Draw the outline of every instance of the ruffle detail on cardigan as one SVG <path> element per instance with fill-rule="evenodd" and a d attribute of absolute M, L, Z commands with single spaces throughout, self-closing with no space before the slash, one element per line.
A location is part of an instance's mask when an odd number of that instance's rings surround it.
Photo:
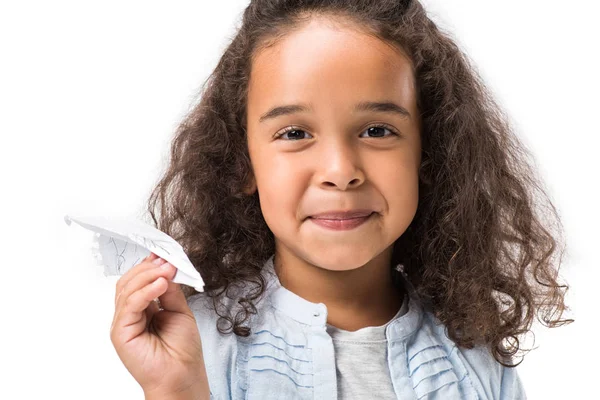
<path fill-rule="evenodd" d="M 446 343 L 441 343 L 433 338 L 440 335 L 433 332 L 432 326 L 425 322 L 415 336 L 413 345 L 407 347 L 407 360 L 409 374 L 417 399 L 438 400 L 454 399 L 469 400 L 475 400 L 480 399 L 473 386 L 468 371 L 459 355 L 458 348 L 450 340 Z M 414 345 L 419 342 L 419 346 Z"/>
<path fill-rule="evenodd" d="M 266 386 L 271 388 L 268 392 L 274 395 L 273 400 L 282 393 L 297 393 L 296 399 L 313 399 L 313 373 L 312 350 L 308 348 L 300 336 L 287 334 L 283 329 L 261 329 L 252 333 L 248 340 L 239 341 L 237 364 L 236 368 L 238 385 L 244 393 L 244 398 L 251 399 L 264 395 Z"/>

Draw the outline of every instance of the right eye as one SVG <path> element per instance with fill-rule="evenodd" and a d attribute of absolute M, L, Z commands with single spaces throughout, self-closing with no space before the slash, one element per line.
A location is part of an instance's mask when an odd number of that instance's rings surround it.
<path fill-rule="evenodd" d="M 288 139 L 288 141 L 296 141 L 300 138 L 297 136 L 302 136 L 302 133 L 306 133 L 307 132 L 292 126 L 287 128 L 286 128 L 282 131 L 276 134 L 274 138 L 278 139 L 282 138 L 285 135 L 291 133 L 295 133 L 292 135 L 294 139 Z"/>

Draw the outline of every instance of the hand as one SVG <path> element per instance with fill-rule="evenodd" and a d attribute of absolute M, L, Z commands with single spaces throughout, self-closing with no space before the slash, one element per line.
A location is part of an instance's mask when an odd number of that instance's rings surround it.
<path fill-rule="evenodd" d="M 195 318 L 187 303 L 179 284 L 171 281 L 177 269 L 151 252 L 151 255 L 125 273 L 116 284 L 115 313 L 110 332 L 110 337 L 120 359 L 148 396 L 156 394 L 165 398 L 170 394 L 191 394 L 195 398 L 209 398 L 209 390 L 200 337 Z M 152 300 L 159 298 L 162 309 Z"/>

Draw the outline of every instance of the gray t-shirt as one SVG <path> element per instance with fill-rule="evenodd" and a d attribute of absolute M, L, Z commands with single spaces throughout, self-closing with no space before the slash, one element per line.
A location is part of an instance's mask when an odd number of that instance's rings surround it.
<path fill-rule="evenodd" d="M 388 400 L 397 400 L 391 381 L 387 357 L 387 342 L 385 331 L 388 324 L 408 311 L 408 296 L 405 294 L 401 308 L 396 315 L 384 325 L 362 328 L 356 331 L 348 331 L 326 324 L 327 331 L 332 338 L 334 347 L 338 393 L 338 399 L 345 400 L 374 399 Z"/>

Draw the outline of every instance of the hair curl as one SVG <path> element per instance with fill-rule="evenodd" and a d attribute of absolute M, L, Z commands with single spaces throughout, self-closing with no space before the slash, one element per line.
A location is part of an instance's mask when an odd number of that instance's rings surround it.
<path fill-rule="evenodd" d="M 402 49 L 411 59 L 417 87 L 417 105 L 422 117 L 422 163 L 419 173 L 419 205 L 412 223 L 394 245 L 391 267 L 403 263 L 407 276 L 434 315 L 446 326 L 448 336 L 459 346 L 470 348 L 479 343 L 488 346 L 497 361 L 509 368 L 518 365 L 509 362 L 519 349 L 519 336 L 529 332 L 535 314 L 546 326 L 555 327 L 574 321 L 559 318 L 568 308 L 563 301 L 568 285 L 558 285 L 557 278 L 563 252 L 562 225 L 557 212 L 528 161 L 529 153 L 512 131 L 507 118 L 479 78 L 475 68 L 447 33 L 443 32 L 430 20 L 419 1 L 385 0 L 252 0 L 243 13 L 242 25 L 200 91 L 201 99 L 179 125 L 172 143 L 170 164 L 148 199 L 148 210 L 156 227 L 177 240 L 205 280 L 205 293 L 211 297 L 220 322 L 229 322 L 229 328 L 218 331 L 247 337 L 251 329 L 242 325 L 256 309 L 254 302 L 264 293 L 265 285 L 260 269 L 275 250 L 274 237 L 262 216 L 257 191 L 250 195 L 244 192 L 252 176 L 246 133 L 246 103 L 252 56 L 304 25 L 312 16 L 319 15 L 357 23 L 356 27 Z M 230 289 L 254 283 L 255 290 L 237 298 L 238 311 L 224 307 L 224 295 L 233 299 Z M 183 287 L 187 297 L 196 293 L 192 288 Z"/>

